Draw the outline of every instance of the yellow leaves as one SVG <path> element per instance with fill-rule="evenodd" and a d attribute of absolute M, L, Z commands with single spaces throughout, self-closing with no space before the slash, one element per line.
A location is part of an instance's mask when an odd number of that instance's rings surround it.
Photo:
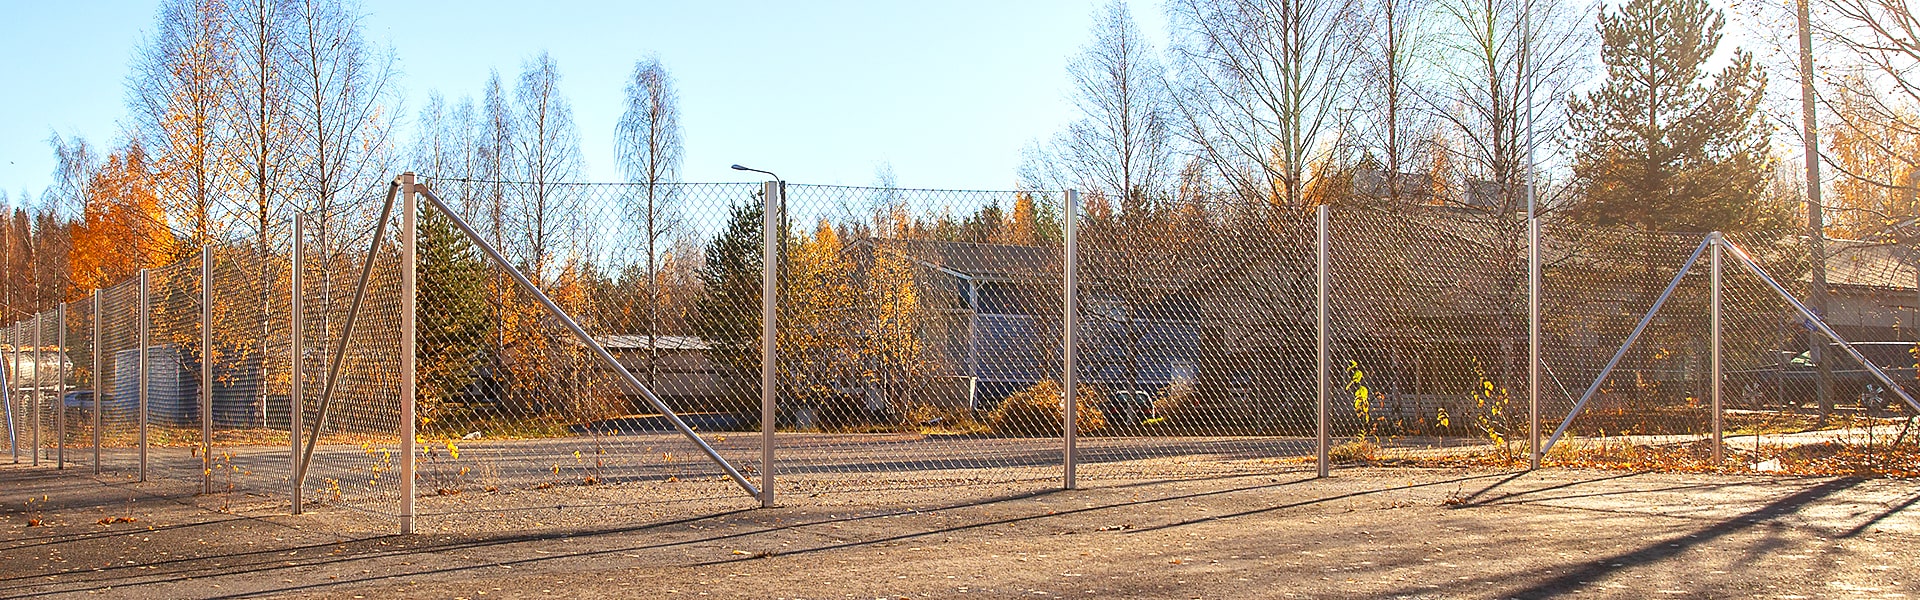
<path fill-rule="evenodd" d="M 1445 407 L 1437 408 L 1436 422 L 1441 428 L 1450 427 L 1450 419 Z"/>
<path fill-rule="evenodd" d="M 1351 392 L 1353 407 L 1360 420 L 1371 428 L 1374 424 L 1371 415 L 1371 391 L 1362 383 L 1365 376 L 1357 361 L 1349 360 L 1347 367 L 1349 379 L 1345 387 Z"/>
<path fill-rule="evenodd" d="M 445 445 L 450 458 L 455 459 L 459 459 L 459 450 L 455 444 L 451 441 L 447 441 Z"/>

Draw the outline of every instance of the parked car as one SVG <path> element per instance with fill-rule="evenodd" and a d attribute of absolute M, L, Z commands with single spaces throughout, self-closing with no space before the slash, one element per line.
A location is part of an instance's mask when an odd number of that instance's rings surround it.
<path fill-rule="evenodd" d="M 62 404 L 65 409 L 71 412 L 89 413 L 94 409 L 96 398 L 95 391 L 88 389 L 69 390 L 62 398 Z M 110 414 L 121 415 L 131 415 L 137 411 L 137 397 L 132 396 L 122 397 L 108 396 L 103 405 Z"/>
<path fill-rule="evenodd" d="M 94 395 L 91 390 L 73 390 L 66 393 L 63 398 L 63 406 L 68 410 L 89 411 L 93 409 Z"/>

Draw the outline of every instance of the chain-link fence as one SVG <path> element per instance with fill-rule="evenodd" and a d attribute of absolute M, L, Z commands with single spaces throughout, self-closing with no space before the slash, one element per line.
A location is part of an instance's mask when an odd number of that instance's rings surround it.
<path fill-rule="evenodd" d="M 745 474 L 759 471 L 757 347 L 759 330 L 759 185 L 703 184 L 636 186 L 427 180 L 427 185 L 473 232 L 470 236 L 442 211 L 423 207 L 419 213 L 417 389 L 421 515 L 487 514 L 563 506 L 637 504 L 710 498 L 727 491 L 712 484 L 727 478 L 721 466 L 703 455 L 704 444 Z M 622 368 L 671 409 L 666 413 L 621 380 Z M 510 266 L 563 311 L 551 312 L 531 290 L 515 282 Z M 608 363 L 568 327 L 568 319 L 618 363 Z M 698 443 L 676 430 L 675 416 L 697 434 Z M 490 260 L 485 249 L 497 251 L 508 263 Z M 751 214 L 751 232 L 740 216 Z"/>
<path fill-rule="evenodd" d="M 231 239 L 1 329 L 9 433 L 22 461 L 62 462 L 120 480 L 174 481 L 287 503 L 336 506 L 382 515 L 421 514 L 425 525 L 540 510 L 739 498 L 772 482 L 774 499 L 920 486 L 998 494 L 1071 484 L 1274 472 L 1349 464 L 1527 466 L 1537 439 L 1551 445 L 1545 465 L 1827 473 L 1917 471 L 1911 424 L 1919 299 L 1911 247 L 1831 241 L 1824 319 L 1802 308 L 1814 271 L 1804 238 L 1749 232 L 1718 246 L 1708 234 L 1653 233 L 1545 218 L 1534 246 L 1524 215 L 1438 205 L 1304 208 L 1222 195 L 1177 199 L 1034 191 L 956 191 L 760 184 L 566 184 L 428 179 L 411 220 L 404 188 L 389 211 L 375 198 L 336 212 L 306 213 L 270 241 Z"/>

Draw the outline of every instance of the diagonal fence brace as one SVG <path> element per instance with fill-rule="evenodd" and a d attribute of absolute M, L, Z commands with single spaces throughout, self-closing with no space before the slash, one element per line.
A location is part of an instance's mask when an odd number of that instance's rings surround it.
<path fill-rule="evenodd" d="M 1539 451 L 1539 456 L 1545 456 L 1563 435 L 1574 419 L 1591 399 L 1651 322 L 1701 256 L 1714 241 L 1714 236 L 1709 236 L 1698 245 L 1673 278 L 1628 336 Z"/>
<path fill-rule="evenodd" d="M 326 423 L 331 403 L 347 349 L 368 288 L 376 256 L 384 236 L 387 223 L 390 218 L 400 183 L 396 180 L 390 183 L 385 200 L 373 233 L 370 244 L 342 330 L 337 347 L 333 355 L 318 403 L 315 420 L 306 443 L 303 448 L 296 474 L 295 487 L 303 486 L 319 436 Z"/>
<path fill-rule="evenodd" d="M 709 459 L 722 468 L 731 479 L 751 496 L 760 497 L 761 491 L 746 479 L 744 475 L 700 437 L 648 387 L 640 381 L 554 301 L 493 247 L 460 216 L 440 199 L 424 184 L 416 184 L 413 189 L 427 199 L 430 204 L 457 227 L 485 254 L 519 285 L 536 299 L 582 343 L 617 374 L 628 391 L 642 395 L 651 405 L 670 421 L 681 434 L 696 444 Z"/>
<path fill-rule="evenodd" d="M 1822 333 L 1831 339 L 1911 407 L 1920 412 L 1920 404 L 1876 364 L 1868 359 L 1852 345 L 1771 277 L 1742 249 L 1723 238 L 1720 243 L 1745 267 L 1757 276 L 1792 306 Z"/>

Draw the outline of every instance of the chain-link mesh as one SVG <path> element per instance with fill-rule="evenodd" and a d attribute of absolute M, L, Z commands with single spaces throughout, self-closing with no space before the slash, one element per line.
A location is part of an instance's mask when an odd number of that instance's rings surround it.
<path fill-rule="evenodd" d="M 1708 336 L 1709 254 L 1703 250 L 1704 234 L 1660 234 L 1558 222 L 1542 232 L 1542 428 L 1547 436 L 1566 421 L 1564 438 L 1555 445 L 1552 459 L 1572 463 L 1611 461 L 1616 449 L 1689 442 L 1711 433 Z M 1596 389 L 1593 383 L 1657 302 L 1663 304 Z M 1594 391 L 1569 423 L 1565 418 L 1590 388 Z M 1680 280 L 1664 298 L 1662 294 L 1677 276 Z M 1688 264 L 1698 249 L 1700 258 Z"/>
<path fill-rule="evenodd" d="M 397 514 L 401 455 L 399 363 L 400 336 L 400 258 L 397 214 L 390 216 L 378 244 L 372 244 L 379 204 L 369 203 L 369 214 L 327 219 L 328 215 L 309 215 L 302 244 L 302 303 L 301 394 L 301 445 L 312 443 L 302 500 L 334 504 L 382 514 Z M 350 315 L 363 272 L 369 273 L 358 315 Z M 326 383 L 337 356 L 340 362 L 332 396 L 326 396 Z M 351 336 L 343 354 L 339 350 L 352 316 Z M 364 270 L 371 259 L 372 270 Z"/>
<path fill-rule="evenodd" d="M 1909 247 L 1835 240 L 1828 243 L 1827 274 L 1831 288 L 1822 320 L 1895 385 L 1889 386 L 1835 340 L 1821 332 L 1769 284 L 1730 253 L 1723 260 L 1723 340 L 1727 445 L 1732 467 L 1764 471 L 1827 474 L 1866 472 L 1908 475 L 1916 471 L 1915 439 L 1908 429 L 1915 411 L 1895 389 L 1915 393 L 1915 359 L 1913 250 Z M 1805 240 L 1777 240 L 1754 235 L 1729 238 L 1774 282 L 1804 302 L 1810 281 Z M 1827 368 L 1825 392 L 1820 383 L 1822 362 Z"/>
<path fill-rule="evenodd" d="M 95 392 L 95 401 L 100 411 L 100 471 L 103 476 L 132 479 L 139 475 L 140 459 L 140 419 L 138 395 L 138 351 L 141 295 L 139 279 L 130 279 L 100 290 L 100 321 L 97 353 L 102 384 Z"/>
<path fill-rule="evenodd" d="M 824 186 L 788 186 L 779 246 L 777 468 L 783 493 L 955 484 L 1001 484 L 1059 479 L 1064 448 L 1061 438 L 1062 221 L 1059 195 Z M 737 238 L 759 247 L 759 213 L 749 207 L 709 245 L 721 249 Z M 715 308 L 731 319 L 758 327 L 758 307 Z M 757 348 L 742 348 L 736 369 L 758 377 Z M 1098 423 L 1095 398 L 1082 395 L 1082 424 Z M 757 300 L 758 286 L 744 280 L 727 295 Z"/>
<path fill-rule="evenodd" d="M 30 378 L 35 391 L 33 399 L 37 406 L 37 420 L 40 431 L 38 444 L 41 460 L 45 464 L 55 464 L 61 459 L 64 421 L 61 413 L 63 409 L 61 381 L 65 371 L 70 368 L 58 346 L 58 310 L 49 309 L 39 314 L 29 323 L 34 336 L 32 342 L 34 349 L 29 358 L 34 366 Z"/>
<path fill-rule="evenodd" d="M 33 437 L 32 403 L 27 396 L 28 385 L 20 378 L 22 346 L 20 342 L 20 327 L 9 326 L 0 330 L 0 368 L 5 368 L 6 414 L 8 419 L 9 451 L 13 462 L 32 462 L 34 444 Z"/>
<path fill-rule="evenodd" d="M 1329 415 L 1330 457 L 1336 461 L 1399 457 L 1425 458 L 1474 456 L 1504 464 L 1526 455 L 1528 436 L 1527 253 L 1524 217 L 1488 210 L 1452 207 L 1411 207 L 1394 213 L 1364 207 L 1329 211 Z"/>
<path fill-rule="evenodd" d="M 420 515 L 438 515 L 606 504 L 630 504 L 737 494 L 721 469 L 640 394 L 624 385 L 615 369 L 624 369 L 649 388 L 708 444 L 746 473 L 758 472 L 758 377 L 741 375 L 738 350 L 758 347 L 758 243 L 750 243 L 751 262 L 735 252 L 740 244 L 713 246 L 741 209 L 758 215 L 758 185 L 698 184 L 643 186 L 505 183 L 443 180 L 428 183 L 439 197 L 621 364 L 607 364 L 444 215 L 423 202 L 419 220 L 417 359 Z M 743 281 L 753 284 L 741 297 L 732 286 Z"/>
<path fill-rule="evenodd" d="M 217 246 L 213 251 L 210 276 L 215 293 L 211 305 L 211 366 L 212 406 L 209 412 L 212 450 L 209 473 L 214 491 L 246 493 L 285 498 L 289 491 L 288 384 L 290 268 L 285 250 L 270 246 L 262 248 L 257 242 Z"/>
<path fill-rule="evenodd" d="M 1297 468 L 1311 461 L 1316 418 L 1315 365 L 1316 235 L 1312 213 L 1261 202 L 1117 198 L 1093 194 L 1083 197 L 1077 226 L 1078 309 L 1077 371 L 1097 422 L 1081 422 L 1079 445 L 1080 470 L 1087 478 L 1188 476 L 1224 472 Z"/>
<path fill-rule="evenodd" d="M 146 355 L 148 477 L 197 482 L 202 480 L 202 417 L 200 407 L 199 365 L 201 360 L 200 261 L 195 257 L 148 270 L 147 340 Z M 139 360 L 137 348 L 131 360 Z"/>
<path fill-rule="evenodd" d="M 66 363 L 64 374 L 64 393 L 58 405 L 63 413 L 66 466 L 90 471 L 94 463 L 94 417 L 93 387 L 95 369 L 92 362 L 91 324 L 94 318 L 90 296 L 66 304 L 64 319 L 57 324 L 64 336 L 64 344 L 58 344 L 61 357 Z"/>

